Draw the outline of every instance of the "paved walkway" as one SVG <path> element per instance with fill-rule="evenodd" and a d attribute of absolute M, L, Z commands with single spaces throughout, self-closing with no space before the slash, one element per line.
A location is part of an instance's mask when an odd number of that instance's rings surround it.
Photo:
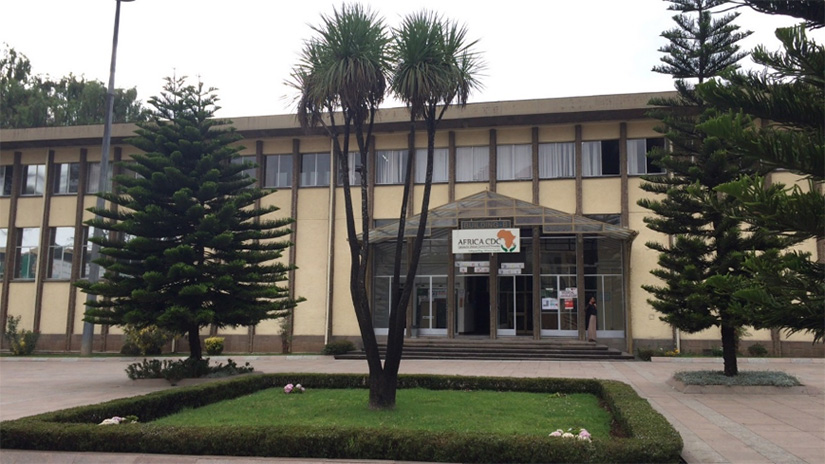
<path fill-rule="evenodd" d="M 688 394 L 677 391 L 665 383 L 674 372 L 682 370 L 722 369 L 721 363 L 705 358 L 659 358 L 652 362 L 580 361 L 402 361 L 401 373 L 416 373 L 529 377 L 557 377 L 614 379 L 628 383 L 670 421 L 681 434 L 685 444 L 682 457 L 689 463 L 825 463 L 825 359 L 740 359 L 739 370 L 780 370 L 795 376 L 808 387 L 808 394 Z M 120 358 L 0 358 L 0 420 L 7 420 L 49 411 L 172 388 L 161 383 L 151 384 L 129 381 L 124 372 L 125 367 L 136 360 Z M 307 463 L 319 461 L 296 459 L 269 459 L 135 454 L 67 453 L 1 450 L 0 463 L 154 463 L 214 464 L 219 462 L 242 463 L 280 462 L 285 463 Z M 283 372 L 367 373 L 365 361 L 339 361 L 323 356 L 232 357 L 241 364 L 247 360 L 258 370 L 268 373 Z"/>

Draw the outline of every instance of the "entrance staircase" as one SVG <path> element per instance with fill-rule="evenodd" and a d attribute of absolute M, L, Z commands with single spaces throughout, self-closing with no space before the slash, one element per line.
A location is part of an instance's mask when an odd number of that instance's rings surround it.
<path fill-rule="evenodd" d="M 499 339 L 461 337 L 452 339 L 433 337 L 409 338 L 404 341 L 403 360 L 443 360 L 447 359 L 468 360 L 632 360 L 634 356 L 597 343 L 574 340 L 535 340 L 527 338 Z M 336 355 L 335 359 L 365 359 L 365 353 L 360 350 L 341 355 Z M 387 347 L 383 343 L 378 345 L 383 358 Z"/>

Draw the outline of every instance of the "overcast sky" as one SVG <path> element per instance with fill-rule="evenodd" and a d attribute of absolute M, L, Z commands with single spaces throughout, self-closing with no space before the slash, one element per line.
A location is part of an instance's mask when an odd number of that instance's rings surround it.
<path fill-rule="evenodd" d="M 466 24 L 471 38 L 476 39 L 486 65 L 482 81 L 484 88 L 471 96 L 471 102 L 480 102 L 672 90 L 671 77 L 650 71 L 662 55 L 656 50 L 666 43 L 660 32 L 676 26 L 663 0 L 513 0 L 485 3 L 467 0 L 418 0 L 414 2 L 363 0 L 391 26 L 398 25 L 402 16 L 425 8 Z M 219 89 L 220 116 L 231 117 L 293 113 L 294 90 L 284 84 L 298 59 L 304 40 L 312 36 L 311 25 L 319 25 L 321 14 L 329 14 L 342 2 L 326 0 L 138 0 L 122 4 L 117 58 L 116 87 L 136 87 L 140 101 L 160 92 L 165 76 L 184 75 Z M 0 41 L 29 57 L 34 73 L 60 77 L 71 73 L 108 83 L 116 0 L 0 0 Z M 774 28 L 795 23 L 791 18 L 766 16 L 744 8 L 736 24 L 755 33 L 740 44 L 747 50 L 762 42 L 772 50 L 780 48 L 773 34 Z M 822 44 L 822 30 L 813 35 Z M 751 67 L 748 60 L 741 65 Z"/>

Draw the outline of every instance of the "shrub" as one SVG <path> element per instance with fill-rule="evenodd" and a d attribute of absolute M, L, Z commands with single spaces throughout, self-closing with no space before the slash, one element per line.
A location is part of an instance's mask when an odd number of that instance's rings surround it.
<path fill-rule="evenodd" d="M 124 345 L 132 345 L 137 348 L 138 354 L 143 355 L 156 355 L 161 354 L 163 346 L 172 338 L 172 334 L 153 325 L 142 328 L 138 328 L 133 326 L 124 326 L 125 341 Z M 135 348 L 129 347 L 128 349 L 133 351 Z"/>
<path fill-rule="evenodd" d="M 188 426 L 162 427 L 147 422 L 182 410 L 234 398 L 267 388 L 278 388 L 299 378 L 306 388 L 367 388 L 367 376 L 354 374 L 291 374 L 286 373 L 247 376 L 227 381 L 169 390 L 0 423 L 1 448 L 45 450 L 286 457 L 358 460 L 381 459 L 400 461 L 453 462 L 679 462 L 683 443 L 677 431 L 628 385 L 620 382 L 589 379 L 461 377 L 453 376 L 399 375 L 399 388 L 468 389 L 570 393 L 585 392 L 598 396 L 613 415 L 619 434 L 606 438 L 594 438 L 592 442 L 552 440 L 548 437 L 508 436 L 454 432 L 445 433 L 381 429 L 368 432 L 352 428 L 296 426 L 287 423 L 255 426 L 212 427 Z M 124 427 L 99 427 L 95 424 L 114 415 L 137 415 L 143 422 Z"/>
<path fill-rule="evenodd" d="M 723 371 L 717 371 L 701 370 L 699 371 L 684 371 L 676 372 L 673 377 L 687 385 L 718 385 L 741 386 L 774 386 L 783 387 L 800 386 L 801 384 L 796 377 L 790 375 L 779 371 L 741 371 L 735 376 L 726 376 Z"/>
<path fill-rule="evenodd" d="M 205 350 L 208 355 L 214 356 L 219 355 L 223 352 L 224 348 L 224 343 L 225 339 L 222 337 L 209 337 L 204 340 Z"/>
<path fill-rule="evenodd" d="M 145 379 L 164 378 L 174 385 L 184 378 L 215 377 L 224 377 L 252 372 L 253 368 L 247 363 L 240 368 L 233 360 L 228 359 L 226 365 L 220 363 L 210 368 L 208 358 L 198 360 L 190 358 L 181 360 L 165 360 L 161 361 L 157 359 L 145 360 L 140 363 L 134 363 L 126 367 L 127 376 L 132 380 Z"/>
<path fill-rule="evenodd" d="M 324 346 L 321 354 L 328 355 L 335 355 L 344 354 L 350 351 L 355 350 L 355 346 L 352 342 L 348 340 L 343 339 L 333 341 Z"/>
<path fill-rule="evenodd" d="M 719 357 L 723 356 L 723 348 L 721 347 L 715 347 L 711 348 L 711 355 L 715 357 Z"/>
<path fill-rule="evenodd" d="M 750 356 L 758 357 L 762 357 L 768 355 L 768 351 L 766 347 L 758 343 L 751 345 L 747 348 L 747 350 Z"/>
<path fill-rule="evenodd" d="M 648 347 L 643 348 L 639 347 L 641 348 L 637 348 L 637 356 L 640 360 L 647 361 L 651 361 L 651 358 L 655 355 L 656 351 L 652 348 Z"/>
<path fill-rule="evenodd" d="M 22 329 L 18 330 L 19 323 L 21 319 L 21 315 L 16 317 L 9 315 L 7 320 L 6 329 L 4 335 L 9 345 L 10 350 L 13 355 L 29 355 L 35 350 L 37 341 L 39 338 L 39 332 Z"/>

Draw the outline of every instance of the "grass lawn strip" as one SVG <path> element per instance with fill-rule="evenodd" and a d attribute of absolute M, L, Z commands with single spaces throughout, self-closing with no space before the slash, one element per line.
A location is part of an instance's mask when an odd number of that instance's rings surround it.
<path fill-rule="evenodd" d="M 284 394 L 282 389 L 272 388 L 249 395 L 216 403 L 195 409 L 189 409 L 157 420 L 152 424 L 181 426 L 195 424 L 203 426 L 238 425 L 268 425 L 280 423 L 311 426 L 356 427 L 367 429 L 390 428 L 394 429 L 488 433 L 504 435 L 535 435 L 544 436 L 557 429 L 576 429 L 585 428 L 594 436 L 609 437 L 611 414 L 599 406 L 598 398 L 590 394 L 547 394 L 516 392 L 474 391 L 435 391 L 419 388 L 399 390 L 395 411 L 377 411 L 368 409 L 368 391 L 361 389 L 314 389 L 301 394 Z"/>

